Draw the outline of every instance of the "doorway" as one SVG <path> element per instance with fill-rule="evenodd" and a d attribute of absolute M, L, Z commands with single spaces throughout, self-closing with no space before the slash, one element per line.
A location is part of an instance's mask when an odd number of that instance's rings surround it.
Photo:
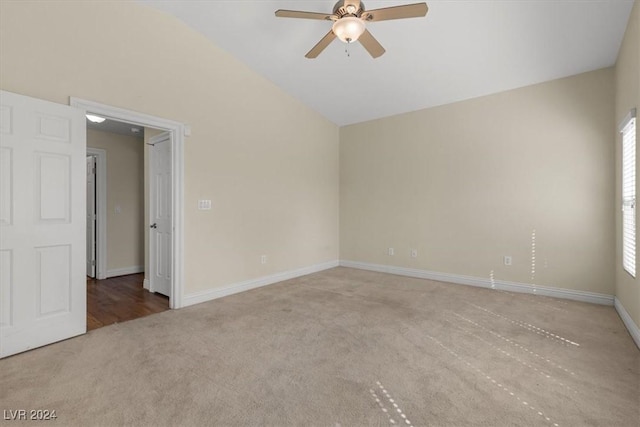
<path fill-rule="evenodd" d="M 87 329 L 91 330 L 114 323 L 130 320 L 169 309 L 170 289 L 163 292 L 154 289 L 152 293 L 144 289 L 143 281 L 149 272 L 145 265 L 145 256 L 149 234 L 146 229 L 149 215 L 144 212 L 150 201 L 147 185 L 149 181 L 145 158 L 148 153 L 152 154 L 154 150 L 148 150 L 146 144 L 153 130 L 89 114 L 86 120 L 87 148 Z M 107 224 L 108 233 L 96 233 L 98 219 Z M 98 216 L 96 206 L 99 199 L 101 207 L 107 205 Z M 96 176 L 100 157 L 100 177 Z M 99 191 L 96 185 L 98 180 L 102 184 Z M 100 252 L 100 261 L 95 255 Z M 170 253 L 165 259 L 170 260 Z M 96 274 L 98 266 L 100 274 Z M 154 196 L 160 193 L 152 192 Z"/>
<path fill-rule="evenodd" d="M 181 308 L 183 299 L 183 232 L 183 153 L 185 126 L 180 123 L 71 97 L 69 106 L 0 90 L 2 102 L 2 125 L 3 137 L 0 143 L 0 185 L 2 189 L 3 205 L 12 209 L 2 209 L 3 230 L 0 251 L 0 291 L 3 303 L 0 309 L 0 358 L 83 334 L 86 330 L 86 206 L 85 201 L 86 181 L 79 178 L 86 174 L 86 112 L 93 112 L 113 119 L 170 132 L 171 195 L 171 246 L 169 308 Z M 39 226 L 26 226 L 13 218 L 34 218 Z M 25 191 L 13 191 L 14 186 Z M 101 232 L 98 220 L 97 233 Z"/>
<path fill-rule="evenodd" d="M 94 114 L 104 118 L 146 128 L 158 129 L 166 134 L 166 147 L 165 166 L 169 168 L 170 174 L 165 178 L 166 188 L 171 197 L 165 205 L 169 215 L 167 229 L 169 233 L 164 236 L 162 243 L 170 256 L 165 258 L 164 270 L 167 276 L 169 307 L 173 309 L 181 307 L 183 298 L 183 203 L 183 153 L 185 126 L 180 123 L 148 115 L 75 98 L 71 98 L 71 105 L 84 110 L 89 114 Z M 158 249 L 157 239 L 148 239 L 149 245 L 149 253 L 162 253 Z M 100 252 L 100 225 L 98 224 L 98 270 L 100 270 L 101 257 Z M 156 204 L 151 193 L 149 197 L 149 204 Z M 145 227 L 150 227 L 154 223 L 149 221 Z M 155 172 L 150 164 L 150 175 Z M 152 286 L 145 279 L 146 287 Z M 151 256 L 148 261 L 144 264 L 151 263 Z M 102 230 L 106 235 L 106 226 Z M 98 187 L 100 186 L 98 176 Z"/>

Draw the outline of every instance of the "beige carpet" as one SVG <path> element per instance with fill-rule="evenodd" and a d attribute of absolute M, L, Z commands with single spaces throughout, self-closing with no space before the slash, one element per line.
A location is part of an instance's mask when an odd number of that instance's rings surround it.
<path fill-rule="evenodd" d="M 612 307 L 468 287 L 343 268 L 338 268 L 176 311 L 171 311 L 92 331 L 86 335 L 0 361 L 0 401 L 2 410 L 31 409 L 56 410 L 57 420 L 37 425 L 160 425 L 379 426 L 640 426 L 640 353 Z M 24 423 L 2 420 L 5 425 L 20 425 Z"/>

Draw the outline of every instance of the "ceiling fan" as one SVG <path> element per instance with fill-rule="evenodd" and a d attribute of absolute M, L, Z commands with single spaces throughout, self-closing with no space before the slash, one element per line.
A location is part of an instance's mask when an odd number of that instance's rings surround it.
<path fill-rule="evenodd" d="M 374 59 L 385 53 L 385 50 L 366 28 L 366 22 L 372 22 L 425 16 L 428 10 L 427 3 L 420 3 L 384 8 L 367 11 L 363 3 L 359 0 L 339 0 L 335 5 L 331 14 L 301 11 L 284 10 L 280 9 L 275 12 L 276 17 L 311 19 L 333 21 L 332 29 L 304 56 L 309 59 L 316 58 L 336 37 L 347 44 L 358 40 Z"/>

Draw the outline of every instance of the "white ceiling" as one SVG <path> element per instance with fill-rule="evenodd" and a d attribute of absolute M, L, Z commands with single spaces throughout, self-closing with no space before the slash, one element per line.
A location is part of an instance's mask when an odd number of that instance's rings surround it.
<path fill-rule="evenodd" d="M 350 58 L 345 53 L 345 45 L 336 39 L 316 60 L 303 57 L 330 29 L 332 22 L 274 17 L 275 9 L 289 9 L 331 13 L 335 1 L 261 1 L 238 0 L 190 1 L 138 0 L 142 3 L 174 15 L 290 94 L 338 125 L 345 125 L 449 103 L 572 75 L 614 65 L 634 0 L 428 0 L 429 11 L 426 17 L 369 23 L 367 27 L 388 52 L 375 60 L 357 43 L 350 46 Z M 364 1 L 367 10 L 418 2 L 419 0 L 393 1 Z"/>
<path fill-rule="evenodd" d="M 101 123 L 96 123 L 89 121 L 91 120 L 86 119 L 86 123 L 88 128 L 105 132 L 115 133 L 140 139 L 144 139 L 144 128 L 140 126 L 114 120 L 108 119 Z"/>

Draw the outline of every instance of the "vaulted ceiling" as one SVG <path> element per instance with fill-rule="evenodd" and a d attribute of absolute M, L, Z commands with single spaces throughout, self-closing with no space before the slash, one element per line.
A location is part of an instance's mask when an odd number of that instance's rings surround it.
<path fill-rule="evenodd" d="M 329 21 L 277 18 L 273 14 L 277 8 L 331 13 L 334 1 L 273 1 L 269 0 L 193 1 L 138 0 L 143 4 L 162 10 L 178 18 L 290 94 L 338 125 L 350 124 L 468 99 L 614 65 L 634 0 L 447 0 L 427 1 L 429 11 L 426 17 L 369 23 L 367 27 L 387 51 L 381 58 L 373 59 L 358 42 L 349 46 L 349 56 L 345 51 L 346 45 L 336 39 L 317 59 L 307 59 L 303 56 L 332 28 Z M 364 1 L 367 10 L 418 2 L 418 0 L 396 1 Z"/>

